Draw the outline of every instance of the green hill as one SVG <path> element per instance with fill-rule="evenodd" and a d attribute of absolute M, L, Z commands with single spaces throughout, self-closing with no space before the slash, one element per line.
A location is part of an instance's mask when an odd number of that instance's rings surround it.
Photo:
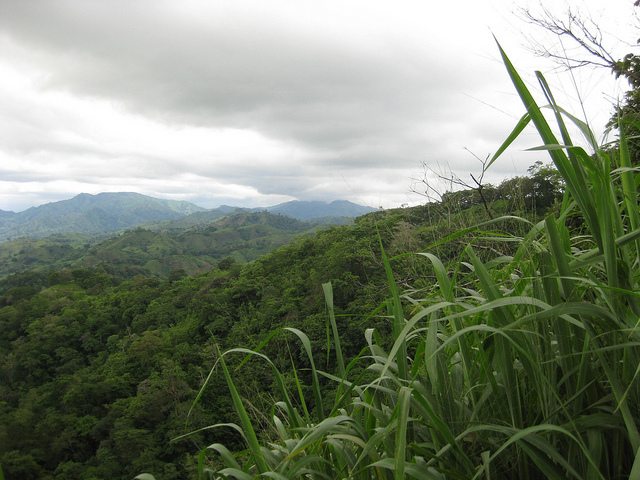
<path fill-rule="evenodd" d="M 179 218 L 205 209 L 188 202 L 158 199 L 135 193 L 102 193 L 97 195 L 81 194 L 71 199 L 30 208 L 22 212 L 0 216 L 0 241 L 24 236 L 38 238 L 60 233 L 98 234 L 108 232 L 115 232 L 149 222 Z"/>
<path fill-rule="evenodd" d="M 107 272 L 127 278 L 137 274 L 166 278 L 174 270 L 182 270 L 191 275 L 211 270 L 220 260 L 230 256 L 239 263 L 248 262 L 291 241 L 295 236 L 316 232 L 316 227 L 289 217 L 262 212 L 245 212 L 229 215 L 212 222 L 207 221 L 218 216 L 209 212 L 201 212 L 161 225 L 159 232 L 138 228 L 126 231 L 114 237 L 104 240 L 83 234 L 62 234 L 40 239 L 21 238 L 0 244 L 0 278 L 9 274 L 26 270 L 44 270 L 67 268 L 104 268 Z"/>
<path fill-rule="evenodd" d="M 375 330 L 380 348 L 392 348 L 393 329 L 386 303 L 389 291 L 380 245 L 392 259 L 396 285 L 418 297 L 435 285 L 437 271 L 426 257 L 410 253 L 428 251 L 447 263 L 460 261 L 468 244 L 492 232 L 477 255 L 486 262 L 498 252 L 505 258 L 516 253 L 517 243 L 501 241 L 512 233 L 522 234 L 521 223 L 507 219 L 482 231 L 464 228 L 489 219 L 489 213 L 471 190 L 419 207 L 376 212 L 357 218 L 353 224 L 314 230 L 307 223 L 266 212 L 238 212 L 208 223 L 183 223 L 185 218 L 161 224 L 157 231 L 137 228 L 98 242 L 80 235 L 60 236 L 54 239 L 15 240 L 0 246 L 0 334 L 0 426 L 0 461 L 7 478 L 68 479 L 100 478 L 129 479 L 145 471 L 167 480 L 198 477 L 196 452 L 213 444 L 224 444 L 234 452 L 246 450 L 241 437 L 231 428 L 198 429 L 238 421 L 223 375 L 212 375 L 202 395 L 197 395 L 222 351 L 232 348 L 257 348 L 275 332 L 261 350 L 283 374 L 282 383 L 310 399 L 314 381 L 308 353 L 317 359 L 316 367 L 337 375 L 336 357 L 327 342 L 327 318 L 322 284 L 332 282 L 336 325 L 345 359 L 354 359 L 367 345 L 363 332 Z M 257 358 L 232 373 L 240 393 L 258 422 L 271 406 L 279 388 L 270 365 Z M 531 210 L 516 211 L 510 197 L 496 195 L 491 214 L 520 213 L 536 221 L 540 218 Z M 335 384 L 328 378 L 321 378 L 318 396 L 329 401 L 336 396 Z M 319 407 L 296 396 L 295 406 L 315 417 Z M 284 327 L 306 332 L 310 342 L 304 346 Z M 355 377 L 374 374 L 356 364 L 352 372 Z M 463 286 L 471 302 L 475 286 L 470 283 Z M 455 271 L 465 276 L 470 268 L 460 263 Z M 456 233 L 454 240 L 442 244 L 443 237 Z M 295 374 L 291 362 L 304 365 Z M 407 314 L 420 304 L 407 305 Z M 183 440 L 171 441 L 194 430 Z"/>
<path fill-rule="evenodd" d="M 352 219 L 375 211 L 376 209 L 359 205 L 348 201 L 338 200 L 329 203 L 318 201 L 292 201 L 265 208 L 267 211 L 289 216 L 304 221 L 323 217 L 332 218 L 348 218 Z"/>

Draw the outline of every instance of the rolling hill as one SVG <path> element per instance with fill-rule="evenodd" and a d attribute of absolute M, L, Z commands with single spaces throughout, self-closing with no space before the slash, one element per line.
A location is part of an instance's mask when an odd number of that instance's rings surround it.
<path fill-rule="evenodd" d="M 5 212 L 0 217 L 0 241 L 24 236 L 28 237 L 39 238 L 58 233 L 68 233 L 95 234 L 119 231 L 152 221 L 176 219 L 205 209 L 188 202 L 159 199 L 135 193 L 102 193 L 97 195 L 79 194 L 71 199 L 33 207 L 19 213 Z"/>
<path fill-rule="evenodd" d="M 316 226 L 283 215 L 260 212 L 239 211 L 217 220 L 180 227 L 180 220 L 161 231 L 154 231 L 138 227 L 99 241 L 95 237 L 75 233 L 59 234 L 45 238 L 31 238 L 23 237 L 0 244 L 0 278 L 10 274 L 26 270 L 44 270 L 66 268 L 102 268 L 107 272 L 128 278 L 138 274 L 165 278 L 174 270 L 183 270 L 189 275 L 211 270 L 221 260 L 228 257 L 239 263 L 245 263 L 288 243 L 295 237 L 307 233 L 313 233 L 317 230 Z M 206 212 L 198 212 L 206 216 L 200 220 L 207 220 Z"/>
<path fill-rule="evenodd" d="M 41 238 L 56 234 L 74 233 L 84 235 L 95 235 L 120 232 L 140 226 L 153 230 L 164 231 L 177 231 L 213 222 L 233 213 L 248 212 L 266 212 L 283 215 L 299 220 L 308 221 L 316 225 L 321 223 L 334 224 L 346 223 L 354 218 L 376 210 L 346 201 L 322 202 L 292 201 L 265 208 L 243 208 L 223 205 L 215 209 L 208 210 L 188 202 L 155 198 L 135 193 L 102 193 L 97 195 L 81 194 L 71 199 L 33 207 L 21 212 L 0 211 L 0 242 L 21 237 Z"/>

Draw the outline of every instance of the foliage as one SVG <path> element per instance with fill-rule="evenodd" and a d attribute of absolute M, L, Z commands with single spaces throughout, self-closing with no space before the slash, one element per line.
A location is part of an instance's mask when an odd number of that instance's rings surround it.
<path fill-rule="evenodd" d="M 606 152 L 591 159 L 579 149 L 548 146 L 558 168 L 536 164 L 515 188 L 491 187 L 493 220 L 473 190 L 457 194 L 454 200 L 373 213 L 356 219 L 354 225 L 330 227 L 311 236 L 281 237 L 283 246 L 246 264 L 238 250 L 278 228 L 298 225 L 286 217 L 261 213 L 226 218 L 223 222 L 156 233 L 139 228 L 99 245 L 77 246 L 76 262 L 16 273 L 0 280 L 0 425 L 0 462 L 8 479 L 131 478 L 143 471 L 165 480 L 205 476 L 206 471 L 244 478 L 262 471 L 293 476 L 468 478 L 487 474 L 508 477 L 528 471 L 533 479 L 541 468 L 557 478 L 578 472 L 586 478 L 629 473 L 631 448 L 627 444 L 636 414 L 636 341 L 632 324 L 619 329 L 618 322 L 634 307 L 637 260 L 634 180 L 624 148 L 615 158 L 621 168 L 606 170 Z M 209 270 L 195 274 L 176 261 L 163 277 L 149 275 L 149 258 L 209 255 L 214 240 L 230 248 L 218 250 Z M 587 226 L 574 235 L 569 219 L 580 210 Z M 600 198 L 609 198 L 608 224 L 597 224 L 607 206 Z M 521 124 L 540 119 L 534 111 Z M 568 193 L 558 202 L 564 180 Z M 51 254 L 43 242 L 39 251 Z"/>
<path fill-rule="evenodd" d="M 612 117 L 609 123 L 609 127 L 621 130 L 627 138 L 630 161 L 632 165 L 636 166 L 640 165 L 640 84 L 626 93 L 624 102 Z"/>
<path fill-rule="evenodd" d="M 80 247 L 78 261 L 86 267 L 23 271 L 0 279 L 0 402 L 0 421 L 6 428 L 0 432 L 0 459 L 8 478 L 130 478 L 142 471 L 152 471 L 163 479 L 195 477 L 198 459 L 192 452 L 214 442 L 226 444 L 235 451 L 241 449 L 241 435 L 230 429 L 205 430 L 173 443 L 169 440 L 195 428 L 233 421 L 233 404 L 224 391 L 224 378 L 214 376 L 187 420 L 188 410 L 221 349 L 258 347 L 275 328 L 292 328 L 305 331 L 317 369 L 339 372 L 338 360 L 328 352 L 321 284 L 333 282 L 332 304 L 339 313 L 334 324 L 347 363 L 367 345 L 361 333 L 375 327 L 387 349 L 392 346 L 391 327 L 383 317 L 361 315 L 374 309 L 386 297 L 384 266 L 379 254 L 378 234 L 386 250 L 396 256 L 397 283 L 421 289 L 435 281 L 434 268 L 405 253 L 436 242 L 479 218 L 472 209 L 444 216 L 441 204 L 429 204 L 418 207 L 385 211 L 358 218 L 354 225 L 332 227 L 298 239 L 247 264 L 238 263 L 234 250 L 207 273 L 185 276 L 185 270 L 173 269 L 165 280 L 150 277 L 124 256 L 119 264 L 112 255 L 108 268 L 90 265 L 98 246 Z M 291 362 L 307 366 L 310 358 L 304 346 L 287 336 L 273 337 L 261 350 L 281 372 L 287 388 L 299 384 L 303 396 L 312 391 L 313 377 L 308 370 L 291 371 Z M 251 362 L 234 374 L 240 396 L 252 399 L 248 414 L 258 422 L 280 390 L 267 364 Z M 114 245 L 112 251 L 135 255 L 177 246 L 170 242 L 158 242 L 155 233 L 137 229 L 102 245 Z M 444 258 L 458 257 L 476 234 L 472 231 L 433 248 Z M 320 378 L 320 396 L 333 399 L 336 390 L 331 380 Z M 237 235 L 220 224 L 209 231 Z M 263 224 L 247 222 L 244 226 L 259 232 Z M 500 228 L 513 231 L 518 224 L 505 222 Z M 257 219 L 281 218 L 259 213 Z M 357 365 L 350 372 L 363 371 Z M 201 228 L 198 235 L 209 235 Z"/>
<path fill-rule="evenodd" d="M 256 347 L 276 325 L 303 326 L 313 332 L 312 343 L 315 352 L 323 351 L 323 307 L 317 296 L 320 283 L 333 279 L 342 289 L 335 302 L 347 312 L 360 312 L 379 300 L 382 289 L 368 282 L 381 267 L 372 252 L 376 226 L 367 220 L 358 225 L 333 227 L 312 237 L 302 237 L 282 249 L 243 266 L 229 257 L 207 273 L 187 277 L 177 269 L 164 281 L 141 275 L 127 278 L 100 268 L 65 268 L 54 271 L 33 271 L 11 275 L 0 281 L 0 420 L 0 461 L 8 478 L 131 478 L 138 472 L 150 469 L 166 478 L 186 478 L 195 466 L 191 452 L 215 440 L 237 446 L 238 436 L 232 432 L 203 432 L 180 443 L 168 444 L 171 439 L 185 432 L 187 410 L 217 355 L 216 345 L 223 349 L 235 346 Z M 232 406 L 226 395 L 220 395 L 223 379 L 210 381 L 213 391 L 205 393 L 189 419 L 189 429 L 228 420 Z M 240 392 L 253 398 L 257 409 L 264 408 L 273 389 L 263 368 L 255 368 L 246 372 Z M 360 351 L 361 318 L 354 315 L 341 321 L 340 331 L 347 334 L 344 343 L 347 353 Z M 303 354 L 297 346 L 282 342 L 265 349 L 283 366 Z M 142 229 L 117 240 L 120 250 L 147 245 L 154 236 Z M 390 215 L 380 226 L 390 240 L 401 217 Z M 122 268 L 132 268 L 123 261 Z"/>
<path fill-rule="evenodd" d="M 216 430 L 229 427 L 242 434 L 247 449 L 235 454 L 219 442 L 201 451 L 198 478 L 392 478 L 396 479 L 495 478 L 636 478 L 640 473 L 640 388 L 638 382 L 640 346 L 636 325 L 640 313 L 639 292 L 640 226 L 636 172 L 631 168 L 624 134 L 620 141 L 619 164 L 614 165 L 606 152 L 593 142 L 594 157 L 572 144 L 564 122 L 566 118 L 582 128 L 586 138 L 594 138 L 584 124 L 558 107 L 542 75 L 537 75 L 563 139 L 559 142 L 524 83 L 502 50 L 505 66 L 528 112 L 504 145 L 510 144 L 523 125 L 533 121 L 568 190 L 558 214 L 531 225 L 524 237 L 479 234 L 448 267 L 430 251 L 421 255 L 433 268 L 438 282 L 400 294 L 392 268 L 401 258 L 382 258 L 390 296 L 377 313 L 390 323 L 392 344 L 386 343 L 374 327 L 365 330 L 366 347 L 350 363 L 345 362 L 339 335 L 333 289 L 324 285 L 336 372 L 319 370 L 308 336 L 298 329 L 284 328 L 300 340 L 311 377 L 311 397 L 303 396 L 304 384 L 297 379 L 305 369 L 295 370 L 294 389 L 286 388 L 284 375 L 261 349 L 231 349 L 218 358 L 240 422 L 215 426 Z M 258 360 L 270 364 L 280 398 L 270 410 L 270 428 L 260 443 L 260 428 L 252 422 L 227 363 L 235 352 L 245 356 L 241 369 Z M 515 244 L 515 252 L 483 261 L 478 254 L 487 243 Z M 574 236 L 565 223 L 569 214 L 577 210 L 583 215 L 587 235 Z M 322 395 L 323 378 L 334 381 L 336 390 L 330 398 Z M 205 460 L 214 455 L 224 466 L 208 468 Z M 205 382 L 199 396 L 210 388 Z M 441 241 L 454 240 L 461 232 Z"/>
<path fill-rule="evenodd" d="M 528 169 L 530 176 L 521 176 L 506 180 L 500 184 L 495 195 L 497 199 L 507 201 L 507 211 L 521 211 L 546 213 L 557 203 L 561 201 L 564 191 L 564 183 L 560 175 L 553 165 L 544 165 L 539 160 Z"/>
<path fill-rule="evenodd" d="M 92 241 L 92 237 L 57 236 L 44 239 L 22 238 L 0 244 L 0 278 L 9 274 L 38 269 L 43 270 L 67 268 L 101 268 L 112 275 L 130 278 L 140 274 L 165 279 L 175 270 L 182 269 L 191 275 L 211 270 L 219 260 L 232 254 L 238 262 L 245 263 L 290 242 L 296 236 L 315 232 L 318 227 L 281 215 L 270 214 L 266 212 L 252 213 L 245 212 L 226 216 L 212 223 L 189 224 L 187 228 L 165 227 L 165 231 L 153 231 L 142 228 L 129 230 L 110 238 Z"/>

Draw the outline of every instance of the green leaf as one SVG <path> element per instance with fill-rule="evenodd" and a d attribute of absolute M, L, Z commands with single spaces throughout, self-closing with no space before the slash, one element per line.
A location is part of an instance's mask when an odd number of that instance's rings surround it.
<path fill-rule="evenodd" d="M 291 327 L 287 327 L 283 329 L 294 333 L 301 341 L 309 359 L 312 371 L 312 385 L 316 407 L 316 414 L 320 420 L 324 418 L 324 410 L 317 371 L 315 365 L 310 341 L 307 335 L 298 329 Z"/>
<path fill-rule="evenodd" d="M 345 365 L 342 353 L 334 310 L 332 283 L 324 283 L 322 286 L 325 297 L 325 301 L 332 330 L 333 333 L 334 345 L 336 352 L 338 366 L 340 375 L 343 379 L 345 376 Z"/>
<path fill-rule="evenodd" d="M 238 393 L 234 383 L 230 375 L 224 360 L 224 355 L 220 355 L 219 359 L 233 402 L 236 412 L 240 419 L 248 444 L 250 450 L 254 457 L 256 464 L 260 473 L 266 472 L 270 470 L 265 461 L 255 431 L 241 399 Z"/>

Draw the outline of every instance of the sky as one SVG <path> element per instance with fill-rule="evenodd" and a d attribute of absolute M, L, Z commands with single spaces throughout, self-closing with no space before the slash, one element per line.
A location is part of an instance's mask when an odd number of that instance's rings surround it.
<path fill-rule="evenodd" d="M 538 9 L 538 2 L 495 0 L 441 2 L 418 0 L 58 0 L 0 0 L 0 209 L 17 211 L 86 193 L 135 192 L 156 197 L 189 201 L 207 209 L 223 205 L 262 207 L 293 200 L 348 200 L 377 209 L 424 203 L 422 178 L 426 175 L 432 194 L 448 188 L 434 173 L 453 174 L 466 181 L 481 172 L 481 160 L 497 150 L 524 112 L 499 57 L 495 36 L 529 85 L 535 90 L 534 70 L 541 70 L 566 108 L 589 121 L 598 136 L 627 85 L 602 68 L 567 71 L 531 52 L 530 42 L 558 46 L 558 39 L 525 22 L 519 8 Z M 625 55 L 639 34 L 631 0 L 573 0 L 569 3 L 549 2 L 560 16 L 569 8 L 589 14 L 605 34 L 604 41 L 614 53 Z M 525 151 L 540 144 L 535 133 L 528 130 L 485 174 L 484 181 L 492 184 L 523 173 L 537 160 L 548 161 L 544 153 Z"/>

